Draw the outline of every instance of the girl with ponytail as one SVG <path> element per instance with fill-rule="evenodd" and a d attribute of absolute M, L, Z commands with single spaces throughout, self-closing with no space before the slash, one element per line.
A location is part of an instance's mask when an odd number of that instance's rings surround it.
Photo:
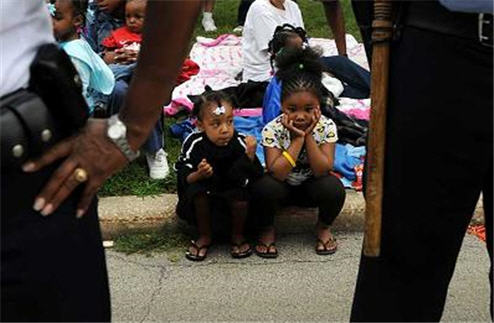
<path fill-rule="evenodd" d="M 257 255 L 261 257 L 273 258 L 278 255 L 275 240 L 274 216 L 279 206 L 288 205 L 312 206 L 319 208 L 318 221 L 316 225 L 317 239 L 315 250 L 318 255 L 326 255 L 334 253 L 337 248 L 336 240 L 330 232 L 330 226 L 340 212 L 345 200 L 345 190 L 339 179 L 330 174 L 333 166 L 335 143 L 338 139 L 336 125 L 332 120 L 321 115 L 322 66 L 318 62 L 319 53 L 311 48 L 286 48 L 276 56 L 277 77 L 281 82 L 281 114 L 266 125 L 262 133 L 262 142 L 265 152 L 267 173 L 253 185 L 253 197 L 259 210 L 255 213 L 260 215 L 261 234 L 255 249 Z"/>
<path fill-rule="evenodd" d="M 244 235 L 244 227 L 247 215 L 248 199 L 248 191 L 251 184 L 263 174 L 263 169 L 255 154 L 257 145 L 254 137 L 245 136 L 235 130 L 233 122 L 233 105 L 231 99 L 222 91 L 213 91 L 210 87 L 206 87 L 206 91 L 194 103 L 193 113 L 196 118 L 199 131 L 191 134 L 184 141 L 179 159 L 176 164 L 178 192 L 179 199 L 176 210 L 179 217 L 196 226 L 199 234 L 197 240 L 192 241 L 186 253 L 186 258 L 195 261 L 201 261 L 206 258 L 208 250 L 213 238 L 213 227 L 217 227 L 219 217 L 215 215 L 224 210 L 231 219 L 231 256 L 235 258 L 243 258 L 251 255 L 252 250 Z"/>

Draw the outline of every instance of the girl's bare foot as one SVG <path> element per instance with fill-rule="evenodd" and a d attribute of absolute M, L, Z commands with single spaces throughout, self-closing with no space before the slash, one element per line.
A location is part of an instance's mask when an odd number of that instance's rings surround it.
<path fill-rule="evenodd" d="M 212 240 L 210 236 L 206 236 L 204 235 L 199 237 L 200 238 L 195 241 L 191 241 L 191 243 L 186 253 L 186 257 L 190 260 L 197 261 L 201 261 L 205 259 Z"/>
<path fill-rule="evenodd" d="M 248 243 L 243 235 L 232 236 L 231 242 L 232 244 L 231 255 L 235 258 L 244 258 L 250 256 L 252 253 L 252 249 L 250 244 Z"/>
<path fill-rule="evenodd" d="M 330 227 L 327 225 L 319 221 L 316 226 L 317 236 L 318 240 L 315 249 L 317 254 L 322 255 L 326 255 L 333 254 L 337 249 L 337 244 L 336 240 L 330 231 Z"/>
<path fill-rule="evenodd" d="M 256 254 L 261 257 L 266 258 L 275 258 L 279 255 L 275 244 L 275 229 L 271 226 L 263 231 L 260 236 L 257 244 L 255 248 Z"/>

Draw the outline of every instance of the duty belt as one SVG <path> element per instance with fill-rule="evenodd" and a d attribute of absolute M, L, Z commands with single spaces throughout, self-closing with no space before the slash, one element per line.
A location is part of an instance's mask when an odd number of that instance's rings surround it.
<path fill-rule="evenodd" d="M 487 47 L 493 47 L 493 14 L 479 14 L 452 12 L 445 8 L 435 1 L 418 1 L 409 3 L 402 18 L 402 26 L 409 26 L 457 37 L 476 41 Z"/>

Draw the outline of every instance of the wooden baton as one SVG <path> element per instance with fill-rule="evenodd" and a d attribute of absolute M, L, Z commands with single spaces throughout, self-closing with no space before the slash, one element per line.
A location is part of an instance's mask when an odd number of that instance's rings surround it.
<path fill-rule="evenodd" d="M 371 72 L 371 114 L 369 126 L 367 153 L 367 174 L 364 246 L 363 251 L 365 256 L 372 257 L 378 257 L 380 253 L 382 208 L 384 164 L 386 125 L 386 114 L 389 74 L 389 64 L 390 42 L 392 35 L 392 0 L 375 0 L 374 5 L 374 14 L 372 38 L 373 46 Z"/>

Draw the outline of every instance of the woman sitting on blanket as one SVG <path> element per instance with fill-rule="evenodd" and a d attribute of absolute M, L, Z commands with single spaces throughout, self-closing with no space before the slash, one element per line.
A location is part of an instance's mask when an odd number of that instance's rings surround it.
<path fill-rule="evenodd" d="M 319 54 L 307 46 L 305 49 L 298 48 L 286 49 L 276 58 L 277 78 L 281 80 L 281 102 L 283 114 L 267 124 L 262 133 L 262 145 L 264 146 L 268 173 L 253 185 L 253 199 L 256 203 L 253 207 L 260 208 L 254 213 L 259 215 L 259 222 L 262 228 L 260 238 L 255 249 L 257 256 L 269 258 L 277 257 L 278 253 L 275 243 L 274 217 L 279 205 L 287 205 L 314 206 L 320 208 L 316 227 L 317 235 L 316 253 L 322 255 L 334 253 L 337 248 L 337 243 L 330 231 L 329 227 L 340 212 L 345 200 L 345 190 L 339 179 L 329 174 L 333 167 L 335 143 L 338 139 L 336 126 L 332 120 L 320 115 L 322 67 L 319 61 Z"/>
<path fill-rule="evenodd" d="M 243 73 L 242 78 L 243 82 L 251 81 L 258 82 L 268 82 L 272 76 L 270 69 L 269 59 L 268 44 L 277 26 L 287 23 L 297 27 L 304 27 L 303 17 L 300 9 L 297 3 L 291 0 L 257 0 L 252 3 L 247 13 L 243 31 L 242 48 L 243 66 Z"/>
<path fill-rule="evenodd" d="M 205 259 L 212 240 L 212 222 L 219 219 L 218 214 L 225 213 L 230 214 L 232 227 L 231 238 L 232 247 L 231 252 L 232 257 L 239 258 L 250 256 L 253 251 L 244 236 L 244 226 L 247 214 L 248 191 L 250 184 L 263 175 L 263 168 L 256 156 L 256 141 L 254 137 L 247 137 L 234 129 L 233 120 L 233 106 L 231 100 L 221 91 L 212 91 L 208 86 L 205 92 L 194 105 L 193 113 L 197 118 L 197 126 L 202 131 L 193 133 L 187 137 L 183 144 L 180 156 L 176 164 L 179 201 L 177 205 L 177 215 L 192 224 L 197 225 L 199 236 L 196 241 L 192 241 L 186 255 L 189 260 L 200 261 Z"/>
<path fill-rule="evenodd" d="M 332 106 L 336 105 L 335 99 L 339 97 L 364 98 L 368 97 L 370 92 L 370 73 L 346 57 L 344 56 L 332 56 L 328 57 L 321 57 L 320 60 L 324 68 L 321 81 L 325 89 L 324 93 L 326 103 Z M 309 46 L 305 30 L 300 27 L 296 27 L 289 24 L 285 24 L 277 27 L 271 40 L 268 45 L 270 54 L 271 68 L 275 74 L 275 69 L 273 65 L 277 55 L 287 48 L 305 48 Z M 263 121 L 265 125 L 280 114 L 281 110 L 280 94 L 281 88 L 280 80 L 275 75 L 271 80 L 266 89 L 263 102 Z"/>

